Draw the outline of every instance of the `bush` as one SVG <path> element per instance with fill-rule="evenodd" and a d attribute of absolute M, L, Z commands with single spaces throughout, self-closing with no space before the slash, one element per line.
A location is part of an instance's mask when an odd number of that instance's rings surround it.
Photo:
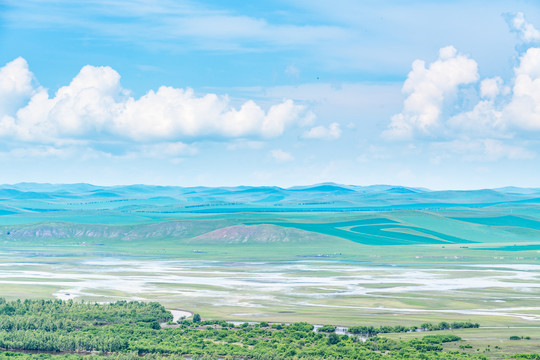
<path fill-rule="evenodd" d="M 436 344 L 444 343 L 448 342 L 452 342 L 461 340 L 462 339 L 458 336 L 451 334 L 446 334 L 444 335 L 428 335 L 423 337 L 422 340 L 427 343 Z"/>
<path fill-rule="evenodd" d="M 329 345 L 333 345 L 339 343 L 341 340 L 339 336 L 334 332 L 330 334 L 329 333 L 328 339 L 327 341 Z"/>
<path fill-rule="evenodd" d="M 150 328 L 157 330 L 160 330 L 161 328 L 160 324 L 156 321 L 154 321 L 150 323 Z"/>
<path fill-rule="evenodd" d="M 318 332 L 326 332 L 328 333 L 335 332 L 336 328 L 335 326 L 331 325 L 325 325 L 317 329 Z"/>

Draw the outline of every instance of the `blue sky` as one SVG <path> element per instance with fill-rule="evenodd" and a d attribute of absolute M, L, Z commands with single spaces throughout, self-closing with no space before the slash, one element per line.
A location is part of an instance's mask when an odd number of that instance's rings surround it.
<path fill-rule="evenodd" d="M 383 183 L 443 189 L 487 188 L 509 185 L 539 187 L 540 174 L 540 6 L 537 1 L 267 1 L 247 2 L 243 1 L 89 0 L 85 1 L 5 0 L 0 5 L 0 138 L 1 184 L 28 181 L 62 183 L 208 185 L 296 185 L 329 181 L 362 185 Z"/>

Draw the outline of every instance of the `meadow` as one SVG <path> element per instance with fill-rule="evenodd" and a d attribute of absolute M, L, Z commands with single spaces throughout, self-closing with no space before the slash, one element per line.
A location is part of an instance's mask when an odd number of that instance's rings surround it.
<path fill-rule="evenodd" d="M 89 191 L 83 185 L 76 193 L 63 189 L 19 189 L 4 196 L 2 204 L 6 213 L 0 217 L 0 295 L 8 299 L 41 298 L 106 302 L 121 300 L 157 301 L 167 308 L 202 314 L 203 318 L 232 321 L 327 324 L 345 326 L 368 325 L 410 326 L 428 322 L 470 321 L 480 323 L 482 328 L 457 330 L 483 338 L 491 346 L 509 334 L 508 328 L 525 328 L 532 340 L 522 344 L 535 344 L 540 337 L 540 206 L 535 193 L 513 194 L 492 191 L 452 194 L 386 189 L 363 193 L 359 190 L 328 188 L 286 190 L 266 189 L 212 189 L 171 189 L 102 189 Z M 486 353 L 484 344 L 479 342 L 474 351 Z M 277 202 L 275 191 L 283 195 Z M 505 355 L 491 349 L 491 354 Z"/>

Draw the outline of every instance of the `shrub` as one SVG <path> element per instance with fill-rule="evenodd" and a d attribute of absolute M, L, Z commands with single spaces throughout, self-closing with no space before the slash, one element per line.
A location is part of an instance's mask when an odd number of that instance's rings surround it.
<path fill-rule="evenodd" d="M 335 326 L 331 325 L 325 325 L 317 329 L 318 332 L 326 332 L 328 333 L 335 332 L 336 328 Z"/>
<path fill-rule="evenodd" d="M 156 321 L 154 321 L 150 323 L 150 328 L 157 330 L 160 330 L 161 328 L 160 324 Z"/>
<path fill-rule="evenodd" d="M 329 345 L 333 345 L 339 343 L 341 340 L 339 336 L 335 333 L 333 331 L 330 335 L 329 333 L 328 339 L 327 341 Z"/>

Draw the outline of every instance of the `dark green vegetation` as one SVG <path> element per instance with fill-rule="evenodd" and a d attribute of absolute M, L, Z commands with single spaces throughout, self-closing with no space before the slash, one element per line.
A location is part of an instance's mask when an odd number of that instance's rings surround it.
<path fill-rule="evenodd" d="M 399 333 L 406 332 L 425 331 L 442 330 L 455 329 L 478 328 L 480 324 L 469 322 L 454 322 L 450 323 L 444 322 L 437 323 L 439 324 L 424 323 L 419 326 L 405 326 L 401 325 L 391 326 L 381 326 L 377 327 L 371 326 L 353 326 L 348 328 L 348 332 L 352 334 L 360 334 L 368 336 L 371 336 L 383 333 Z"/>
<path fill-rule="evenodd" d="M 323 332 L 313 332 L 313 325 L 306 323 L 283 324 L 271 326 L 267 323 L 234 325 L 223 321 L 205 321 L 195 322 L 184 320 L 178 325 L 162 325 L 158 324 L 171 319 L 171 315 L 158 303 L 127 302 L 123 301 L 109 304 L 78 303 L 70 301 L 20 300 L 8 302 L 2 299 L 0 303 L 0 348 L 8 351 L 0 352 L 0 359 L 38 359 L 99 359 L 100 356 L 81 356 L 90 352 L 100 352 L 107 355 L 107 359 L 152 359 L 164 356 L 169 360 L 181 355 L 196 358 L 279 359 L 290 358 L 313 359 L 453 359 L 485 358 L 456 351 L 445 352 L 443 344 L 462 340 L 459 336 L 446 334 L 428 335 L 419 338 L 403 341 L 373 336 L 364 341 L 355 336 L 334 334 L 335 327 L 326 326 Z M 34 351 L 34 354 L 16 353 L 12 351 Z"/>
<path fill-rule="evenodd" d="M 167 321 L 172 319 L 172 315 L 168 312 L 158 303 L 149 303 L 120 301 L 115 303 L 103 304 L 55 300 L 20 300 L 7 302 L 0 297 L 0 348 L 25 350 L 64 351 L 89 351 L 93 350 L 106 351 L 117 351 L 125 349 L 127 345 L 127 339 L 118 337 L 112 331 L 114 326 L 130 325 L 151 329 L 160 328 L 159 322 Z M 102 330 L 107 328 L 109 329 L 105 334 Z"/>

